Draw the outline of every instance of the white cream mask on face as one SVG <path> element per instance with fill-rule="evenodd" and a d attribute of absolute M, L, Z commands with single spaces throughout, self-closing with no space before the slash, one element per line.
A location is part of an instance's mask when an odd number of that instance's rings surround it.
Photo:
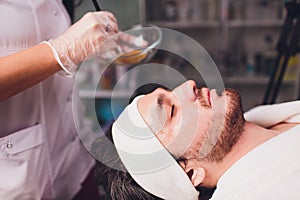
<path fill-rule="evenodd" d="M 127 170 L 135 181 L 145 190 L 154 195 L 163 199 L 172 200 L 194 200 L 198 199 L 199 194 L 192 184 L 185 172 L 176 161 L 164 147 L 147 125 L 138 110 L 137 103 L 141 96 L 135 98 L 131 104 L 127 106 L 112 126 L 112 133 L 114 144 L 122 162 Z"/>

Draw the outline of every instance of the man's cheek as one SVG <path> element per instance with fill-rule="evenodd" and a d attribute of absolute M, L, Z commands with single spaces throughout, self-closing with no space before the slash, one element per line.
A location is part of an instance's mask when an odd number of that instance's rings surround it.
<path fill-rule="evenodd" d="M 190 120 L 182 120 L 182 122 L 180 124 L 176 125 L 178 130 L 177 133 L 175 142 L 178 147 L 179 148 L 183 151 L 190 147 L 194 140 L 198 137 L 199 127 L 198 118 L 196 117 L 190 117 L 189 116 Z"/>

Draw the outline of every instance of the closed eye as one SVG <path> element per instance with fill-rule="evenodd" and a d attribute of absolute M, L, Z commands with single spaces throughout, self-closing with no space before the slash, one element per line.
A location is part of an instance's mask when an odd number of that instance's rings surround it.
<path fill-rule="evenodd" d="M 171 112 L 171 117 L 175 116 L 174 115 L 174 111 L 175 107 L 176 106 L 172 105 Z"/>

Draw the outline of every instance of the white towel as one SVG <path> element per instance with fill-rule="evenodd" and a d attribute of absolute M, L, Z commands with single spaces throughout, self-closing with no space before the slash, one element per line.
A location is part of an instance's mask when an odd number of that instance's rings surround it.
<path fill-rule="evenodd" d="M 293 123 L 300 122 L 300 101 L 291 101 L 293 102 L 288 102 L 270 105 L 264 105 L 256 107 L 250 110 L 244 114 L 244 116 L 246 120 L 264 127 L 269 127 L 273 125 L 277 124 L 281 122 L 288 122 Z"/>

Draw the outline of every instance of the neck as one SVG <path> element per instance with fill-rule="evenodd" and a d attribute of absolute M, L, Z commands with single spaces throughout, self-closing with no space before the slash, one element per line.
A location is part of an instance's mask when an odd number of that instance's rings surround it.
<path fill-rule="evenodd" d="M 225 157 L 221 163 L 205 163 L 204 165 L 206 169 L 206 180 L 203 181 L 203 185 L 210 187 L 216 186 L 217 183 L 221 176 L 236 162 L 243 156 L 261 144 L 265 142 L 271 138 L 279 134 L 281 132 L 278 130 L 270 130 L 246 121 L 244 130 L 238 142 L 233 147 L 230 153 Z"/>

